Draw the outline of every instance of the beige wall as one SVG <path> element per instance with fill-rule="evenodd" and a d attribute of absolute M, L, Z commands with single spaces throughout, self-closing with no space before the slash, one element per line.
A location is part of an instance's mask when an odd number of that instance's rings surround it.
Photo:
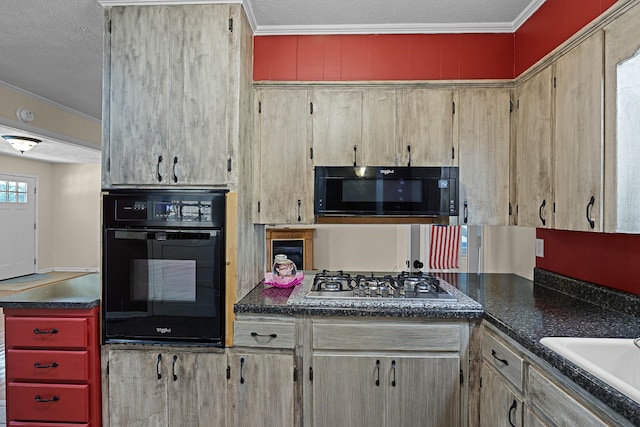
<path fill-rule="evenodd" d="M 60 139 L 99 149 L 101 142 L 101 124 L 99 120 L 68 111 L 46 102 L 0 85 L 0 123 L 20 129 L 37 133 L 41 135 Z M 34 113 L 35 119 L 27 124 L 17 120 L 16 111 L 20 108 L 26 108 Z"/>
<path fill-rule="evenodd" d="M 535 266 L 535 228 L 508 226 L 492 226 L 490 227 L 483 227 L 482 234 L 482 272 L 487 273 L 513 273 L 519 275 L 533 281 L 533 270 Z"/>
<path fill-rule="evenodd" d="M 55 164 L 23 159 L 17 157 L 0 155 L 0 173 L 5 173 L 37 177 L 36 211 L 38 228 L 37 237 L 37 267 L 39 272 L 55 270 L 64 270 L 97 271 L 100 265 L 100 164 L 83 165 Z"/>
<path fill-rule="evenodd" d="M 53 238 L 53 265 L 56 270 L 85 270 L 98 271 L 100 267 L 100 232 L 101 228 L 100 197 L 100 164 L 60 164 L 53 167 L 53 213 L 54 217 Z"/>

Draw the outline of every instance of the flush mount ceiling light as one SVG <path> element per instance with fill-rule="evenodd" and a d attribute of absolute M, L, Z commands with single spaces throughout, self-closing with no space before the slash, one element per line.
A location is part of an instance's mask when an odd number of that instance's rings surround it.
<path fill-rule="evenodd" d="M 41 140 L 33 138 L 23 136 L 7 135 L 2 135 L 2 138 L 6 140 L 15 149 L 23 153 L 32 149 L 36 145 L 41 142 Z"/>

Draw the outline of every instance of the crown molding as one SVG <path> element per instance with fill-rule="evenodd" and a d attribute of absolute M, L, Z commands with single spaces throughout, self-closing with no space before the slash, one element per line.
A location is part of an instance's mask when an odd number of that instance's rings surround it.
<path fill-rule="evenodd" d="M 547 0 L 536 0 L 531 2 L 527 8 L 516 18 L 512 24 L 512 28 L 513 28 L 512 32 L 514 32 L 532 16 Z"/>

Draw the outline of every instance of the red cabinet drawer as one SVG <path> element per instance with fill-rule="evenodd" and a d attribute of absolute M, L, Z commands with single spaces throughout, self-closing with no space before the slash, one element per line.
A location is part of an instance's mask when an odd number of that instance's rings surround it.
<path fill-rule="evenodd" d="M 84 423 L 80 424 L 76 423 L 71 424 L 69 423 L 65 423 L 31 422 L 22 422 L 12 421 L 7 425 L 17 427 L 89 427 L 89 423 Z"/>
<path fill-rule="evenodd" d="M 7 348 L 23 347 L 26 348 L 86 348 L 88 345 L 88 320 L 85 318 L 62 318 L 30 317 L 6 317 L 5 322 L 5 336 Z"/>
<path fill-rule="evenodd" d="M 7 419 L 13 421 L 40 421 L 63 422 L 89 422 L 89 402 L 88 398 L 89 386 L 85 385 L 40 384 L 18 383 L 11 382 L 7 386 Z"/>
<path fill-rule="evenodd" d="M 35 381 L 39 382 L 48 381 L 56 382 L 65 381 L 70 381 L 81 382 L 89 380 L 89 355 L 88 351 L 60 351 L 38 350 L 26 350 L 8 349 L 6 355 L 6 370 L 9 381 Z"/>

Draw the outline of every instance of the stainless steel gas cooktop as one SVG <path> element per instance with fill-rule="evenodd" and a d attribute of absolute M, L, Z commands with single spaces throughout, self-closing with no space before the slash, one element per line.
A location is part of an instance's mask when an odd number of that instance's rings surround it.
<path fill-rule="evenodd" d="M 434 301 L 440 301 L 456 302 L 458 298 L 442 287 L 440 278 L 419 272 L 403 272 L 395 275 L 389 274 L 382 275 L 378 274 L 352 274 L 341 271 L 325 271 L 315 274 L 310 290 L 306 294 L 306 298 L 338 298 L 343 299 L 348 298 L 352 299 L 371 298 L 396 299 L 420 299 Z"/>

